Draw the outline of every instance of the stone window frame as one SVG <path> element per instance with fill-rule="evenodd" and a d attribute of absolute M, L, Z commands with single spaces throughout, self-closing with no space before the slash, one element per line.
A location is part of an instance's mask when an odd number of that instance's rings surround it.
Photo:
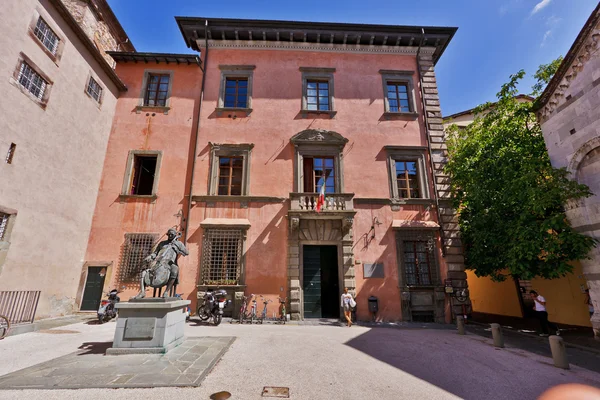
<path fill-rule="evenodd" d="M 332 144 L 320 143 L 319 145 L 301 144 L 296 146 L 295 162 L 294 187 L 297 193 L 304 193 L 304 157 L 307 156 L 311 157 L 328 156 L 334 158 L 335 180 L 335 193 L 344 193 L 344 184 L 343 161 L 342 152 L 343 148 L 337 144 Z M 318 192 L 317 188 L 314 189 Z"/>
<path fill-rule="evenodd" d="M 52 88 L 54 84 L 53 80 L 48 75 L 44 73 L 42 69 L 25 54 L 20 52 L 15 68 L 13 72 L 13 76 L 9 79 L 9 82 L 18 89 L 40 107 L 45 110 L 47 106 Z M 26 88 L 21 85 L 19 81 L 19 77 L 22 64 L 26 63 L 34 72 L 41 76 L 41 78 L 45 80 L 46 84 L 42 98 L 40 99 L 34 95 Z"/>
<path fill-rule="evenodd" d="M 427 147 L 415 146 L 384 146 L 387 153 L 388 177 L 391 200 L 401 202 L 427 202 L 431 200 L 431 192 L 429 188 L 429 177 L 427 171 L 427 165 L 426 161 L 427 151 Z M 412 161 L 417 159 L 418 165 L 418 176 L 421 195 L 419 198 L 400 198 L 395 175 L 396 168 L 395 161 Z"/>
<path fill-rule="evenodd" d="M 124 178 L 121 191 L 120 198 L 149 198 L 155 200 L 157 196 L 158 187 L 162 160 L 162 151 L 154 150 L 130 150 L 128 154 Z M 157 158 L 153 187 L 151 195 L 138 195 L 130 194 L 130 190 L 132 181 L 133 165 L 136 156 L 156 156 Z"/>
<path fill-rule="evenodd" d="M 245 112 L 247 117 L 252 111 L 253 78 L 254 69 L 256 69 L 256 65 L 219 65 L 219 70 L 221 71 L 219 92 L 216 110 L 219 116 L 222 112 L 231 111 L 240 111 Z M 248 80 L 247 93 L 247 103 L 245 108 L 231 107 L 225 107 L 224 103 L 225 101 L 225 91 L 227 78 L 245 78 Z"/>
<path fill-rule="evenodd" d="M 210 164 L 208 185 L 209 183 L 208 191 L 209 195 L 223 197 L 227 197 L 224 195 L 218 195 L 219 163 L 219 157 L 233 157 L 235 156 L 243 158 L 243 170 L 241 196 L 250 196 L 250 168 L 252 149 L 254 148 L 254 144 L 227 144 L 209 143 L 211 147 Z"/>
<path fill-rule="evenodd" d="M 28 34 L 32 37 L 34 41 L 55 64 L 58 65 L 62 57 L 66 41 L 64 36 L 52 19 L 41 7 L 36 7 L 33 12 L 33 14 L 28 27 Z M 55 54 L 50 51 L 35 34 L 35 29 L 40 18 L 45 22 L 58 38 L 58 45 Z"/>
<path fill-rule="evenodd" d="M 382 78 L 382 82 L 384 105 L 384 116 L 405 116 L 416 117 L 418 116 L 415 90 L 413 78 L 415 71 L 399 70 L 378 70 Z M 408 96 L 410 112 L 390 111 L 389 100 L 387 94 L 387 88 L 388 82 L 403 83 L 407 85 L 409 94 Z"/>
<path fill-rule="evenodd" d="M 337 113 L 335 106 L 334 75 L 336 68 L 308 67 L 300 67 L 299 70 L 301 72 L 302 86 L 301 109 L 301 114 L 305 117 L 310 114 L 323 114 L 328 115 L 333 118 Z M 326 111 L 314 110 L 308 110 L 307 89 L 307 80 L 320 80 L 328 82 L 329 90 L 328 88 L 330 109 Z"/>
<path fill-rule="evenodd" d="M 166 115 L 168 115 L 168 113 L 171 108 L 171 100 L 174 76 L 174 70 L 158 69 L 144 69 L 141 90 L 140 94 L 136 108 L 137 115 L 143 111 L 162 112 Z M 144 102 L 148 84 L 149 76 L 152 74 L 156 74 L 169 75 L 169 81 L 167 95 L 165 103 L 165 106 L 150 106 L 144 105 Z"/>
<path fill-rule="evenodd" d="M 428 229 L 399 229 L 395 230 L 396 249 L 397 255 L 398 281 L 398 288 L 433 288 L 441 285 L 441 277 L 440 264 L 438 258 L 438 238 L 435 227 Z M 432 281 L 430 285 L 416 285 L 408 286 L 406 283 L 406 270 L 404 266 L 404 241 L 427 241 L 433 244 L 429 251 L 430 261 L 430 272 Z"/>

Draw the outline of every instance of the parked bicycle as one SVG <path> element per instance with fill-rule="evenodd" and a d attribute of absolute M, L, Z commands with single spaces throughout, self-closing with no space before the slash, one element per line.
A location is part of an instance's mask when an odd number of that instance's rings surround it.
<path fill-rule="evenodd" d="M 258 321 L 261 324 L 263 324 L 263 322 L 267 317 L 267 309 L 268 303 L 272 302 L 272 300 L 266 299 L 262 296 L 260 296 L 264 305 L 263 309 L 259 318 Z"/>
<path fill-rule="evenodd" d="M 286 323 L 287 319 L 286 309 L 286 305 L 287 297 L 283 299 L 280 297 L 278 297 L 278 298 L 280 305 L 280 314 L 278 320 L 278 321 L 283 323 L 284 324 Z"/>
<path fill-rule="evenodd" d="M 4 316 L 0 315 L 0 340 L 7 336 L 10 329 L 10 322 L 8 318 Z"/>
<path fill-rule="evenodd" d="M 243 296 L 239 316 L 239 323 L 241 324 L 245 321 L 250 320 L 250 323 L 254 323 L 254 321 L 257 317 L 256 312 L 257 305 L 256 296 L 252 294 L 248 296 Z M 249 310 L 249 303 L 252 302 L 252 305 Z"/>

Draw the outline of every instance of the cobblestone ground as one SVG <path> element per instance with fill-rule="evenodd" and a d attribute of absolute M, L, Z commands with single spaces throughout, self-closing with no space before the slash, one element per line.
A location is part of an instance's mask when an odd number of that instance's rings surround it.
<path fill-rule="evenodd" d="M 554 368 L 549 358 L 517 348 L 494 349 L 489 339 L 475 335 L 461 336 L 451 329 L 439 329 L 434 325 L 404 325 L 399 328 L 338 327 L 330 324 L 305 326 L 223 324 L 219 327 L 201 326 L 191 323 L 186 329 L 186 336 L 237 336 L 236 340 L 198 388 L 114 389 L 105 389 L 0 391 L 0 399 L 94 399 L 98 398 L 123 399 L 207 399 L 213 393 L 225 390 L 232 393 L 232 399 L 265 399 L 261 394 L 265 386 L 288 387 L 291 399 L 479 399 L 535 399 L 546 389 L 558 384 L 576 382 L 600 387 L 600 374 L 575 366 L 568 370 Z M 115 323 L 98 326 L 81 323 L 58 328 L 58 333 L 32 333 L 11 337 L 0 342 L 0 376 L 5 374 L 71 353 L 87 343 L 103 343 L 111 341 Z"/>

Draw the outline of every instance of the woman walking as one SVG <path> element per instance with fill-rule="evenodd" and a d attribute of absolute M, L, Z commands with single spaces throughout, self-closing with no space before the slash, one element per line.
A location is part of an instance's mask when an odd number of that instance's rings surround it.
<path fill-rule="evenodd" d="M 356 306 L 356 305 L 355 301 L 350 293 L 349 294 L 348 288 L 345 288 L 343 293 L 341 297 L 341 305 L 343 309 L 345 318 L 346 318 L 347 322 L 347 326 L 350 327 L 352 326 L 351 314 L 352 308 Z"/>

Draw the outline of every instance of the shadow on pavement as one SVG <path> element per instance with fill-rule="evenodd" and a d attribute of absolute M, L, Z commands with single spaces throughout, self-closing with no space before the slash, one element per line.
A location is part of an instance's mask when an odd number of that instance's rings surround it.
<path fill-rule="evenodd" d="M 112 346 L 113 342 L 87 342 L 81 343 L 83 344 L 77 348 L 85 351 L 83 351 L 78 353 L 77 355 L 80 356 L 91 354 L 105 354 L 106 350 Z"/>

